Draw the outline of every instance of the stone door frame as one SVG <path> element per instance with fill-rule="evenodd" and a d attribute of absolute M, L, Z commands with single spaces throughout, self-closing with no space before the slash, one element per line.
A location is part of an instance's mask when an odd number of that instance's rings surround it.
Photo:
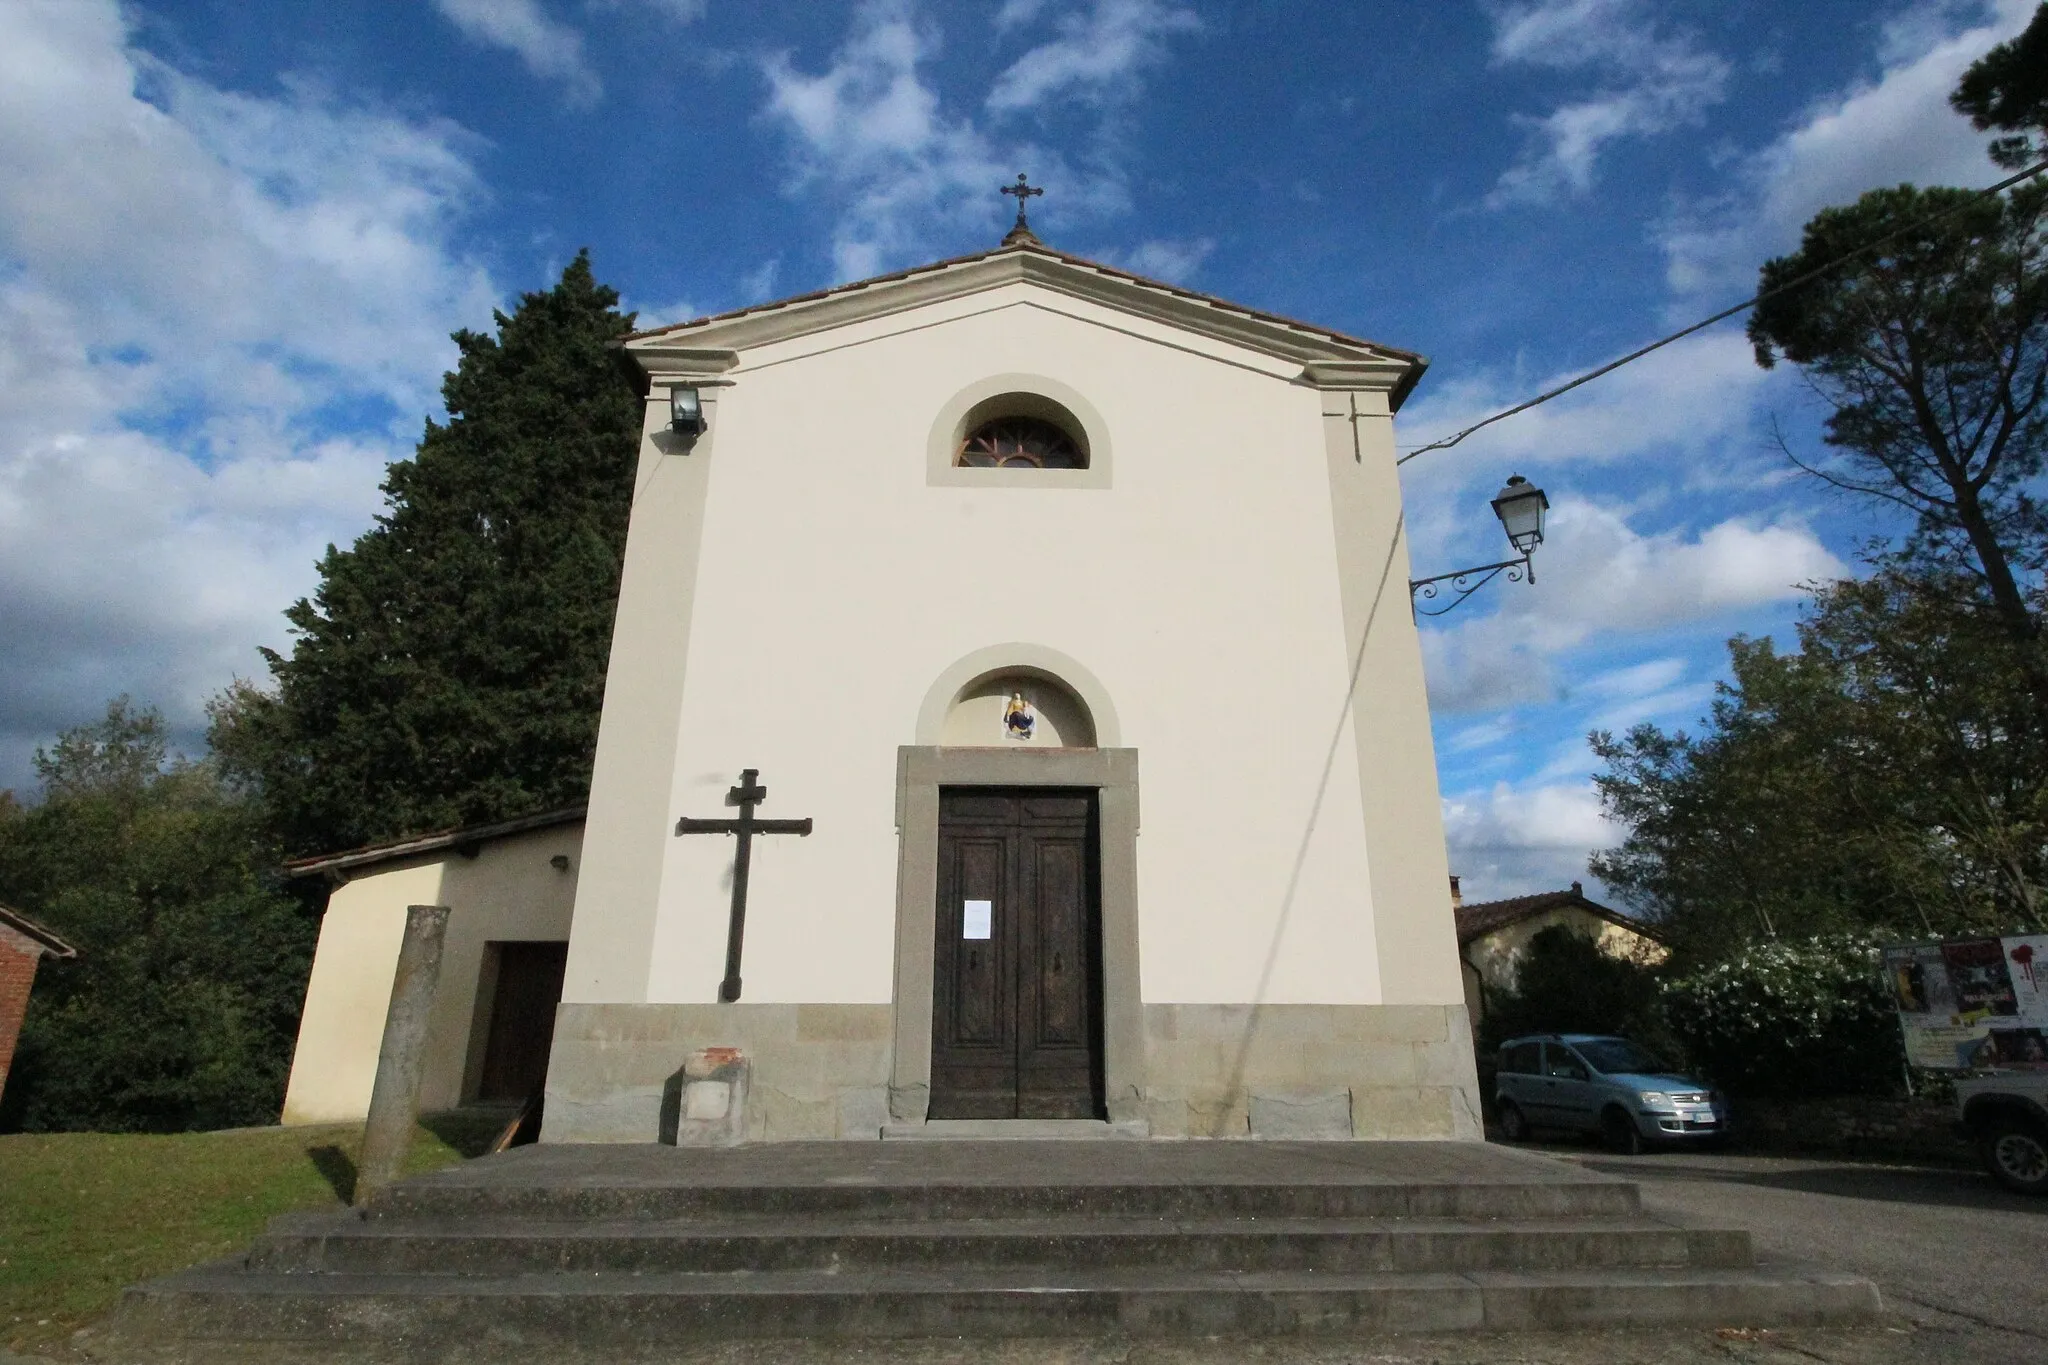
<path fill-rule="evenodd" d="M 965 748 L 902 746 L 898 750 L 896 808 L 899 848 L 892 1061 L 888 1103 L 893 1121 L 922 1124 L 927 1118 L 930 1100 L 940 788 L 944 786 L 1056 787 L 1097 789 L 1099 805 L 1103 1063 L 1107 1116 L 1112 1123 L 1143 1118 L 1144 1038 L 1139 966 L 1135 844 L 1139 825 L 1137 750 L 1133 749 Z"/>

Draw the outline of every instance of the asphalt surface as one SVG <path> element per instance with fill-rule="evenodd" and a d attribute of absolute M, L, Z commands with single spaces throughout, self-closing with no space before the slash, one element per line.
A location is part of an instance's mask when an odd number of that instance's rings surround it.
<path fill-rule="evenodd" d="M 1646 1210 L 1658 1216 L 1749 1228 L 1760 1261 L 1794 1261 L 1861 1274 L 1877 1283 L 1888 1307 L 1914 1336 L 1913 1351 L 1901 1358 L 1921 1361 L 2048 1362 L 2048 1199 L 2010 1194 L 1979 1171 L 1696 1152 L 1662 1152 L 1627 1158 L 1582 1147 L 1532 1147 L 1606 1174 L 1638 1181 Z"/>

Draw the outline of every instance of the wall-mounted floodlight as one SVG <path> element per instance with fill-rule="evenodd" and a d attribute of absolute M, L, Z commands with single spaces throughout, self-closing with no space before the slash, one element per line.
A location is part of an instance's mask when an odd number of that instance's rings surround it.
<path fill-rule="evenodd" d="M 672 430 L 689 435 L 700 435 L 706 428 L 699 389 L 693 387 L 678 387 L 670 389 Z"/>
<path fill-rule="evenodd" d="M 1503 573 L 1512 581 L 1534 582 L 1532 551 L 1544 542 L 1543 521 L 1549 504 L 1544 491 L 1515 474 L 1490 503 L 1519 558 L 1410 581 L 1411 597 L 1417 615 L 1442 615 L 1492 579 Z M 1421 609 L 1419 601 L 1439 598 L 1448 582 L 1451 600 L 1436 610 Z"/>

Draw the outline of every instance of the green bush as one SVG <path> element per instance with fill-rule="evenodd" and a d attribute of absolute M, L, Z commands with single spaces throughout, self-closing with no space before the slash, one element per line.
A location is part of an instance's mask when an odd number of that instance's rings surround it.
<path fill-rule="evenodd" d="M 1901 1083 L 1903 1060 L 1894 1006 L 1883 981 L 1878 940 L 1862 935 L 1832 935 L 1796 941 L 1775 940 L 1750 946 L 1727 960 L 1664 984 L 1663 1009 L 1687 1056 L 1718 1085 L 1735 1093 L 1760 1096 L 1797 1096 L 1893 1093 Z"/>
<path fill-rule="evenodd" d="M 1513 990 L 1491 992 L 1486 1003 L 1483 1046 L 1489 1052 L 1507 1038 L 1540 1032 L 1577 1032 L 1626 1036 L 1657 1052 L 1669 1052 L 1671 1041 L 1660 1010 L 1660 992 L 1655 972 L 1644 965 L 1605 953 L 1593 937 L 1560 924 L 1534 934 L 1518 965 Z"/>
<path fill-rule="evenodd" d="M 77 959 L 46 961 L 39 972 L 0 1111 L 0 1131 L 176 1131 L 270 1124 L 279 1114 L 318 918 L 276 885 L 276 851 L 262 835 L 260 813 L 247 797 L 224 784 L 212 765 L 169 759 L 161 717 L 116 701 L 103 722 L 69 731 L 37 761 L 44 788 L 37 804 L 0 803 L 0 900 L 31 914 L 77 946 Z"/>

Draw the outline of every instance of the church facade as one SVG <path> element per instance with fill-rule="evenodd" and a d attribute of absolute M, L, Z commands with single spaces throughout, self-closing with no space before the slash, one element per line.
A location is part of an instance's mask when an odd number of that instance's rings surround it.
<path fill-rule="evenodd" d="M 976 1133 L 1005 1123 L 1156 1137 L 1478 1138 L 1480 1119 L 1393 447 L 1393 416 L 1422 373 L 1421 357 L 1071 258 L 1018 231 L 998 250 L 627 338 L 624 350 L 646 379 L 646 416 L 589 807 L 309 860 L 294 870 L 334 880 L 293 1067 L 286 1122 L 354 1118 L 365 1111 L 407 902 L 452 906 L 420 1098 L 429 1109 L 546 1090 L 542 1141 L 757 1141 Z"/>
<path fill-rule="evenodd" d="M 1020 232 L 999 250 L 628 338 L 624 348 L 647 378 L 647 417 L 547 1087 L 544 1141 L 643 1141 L 692 1131 L 755 1140 L 907 1134 L 951 1121 L 1069 1120 L 1155 1136 L 1477 1137 L 1479 1120 L 1392 443 L 1394 412 L 1422 373 L 1419 356 L 1225 303 L 1053 251 Z M 757 822 L 809 822 L 808 831 L 752 834 L 743 870 L 725 825 L 744 811 Z M 746 883 L 736 972 L 729 970 L 737 871 Z"/>

